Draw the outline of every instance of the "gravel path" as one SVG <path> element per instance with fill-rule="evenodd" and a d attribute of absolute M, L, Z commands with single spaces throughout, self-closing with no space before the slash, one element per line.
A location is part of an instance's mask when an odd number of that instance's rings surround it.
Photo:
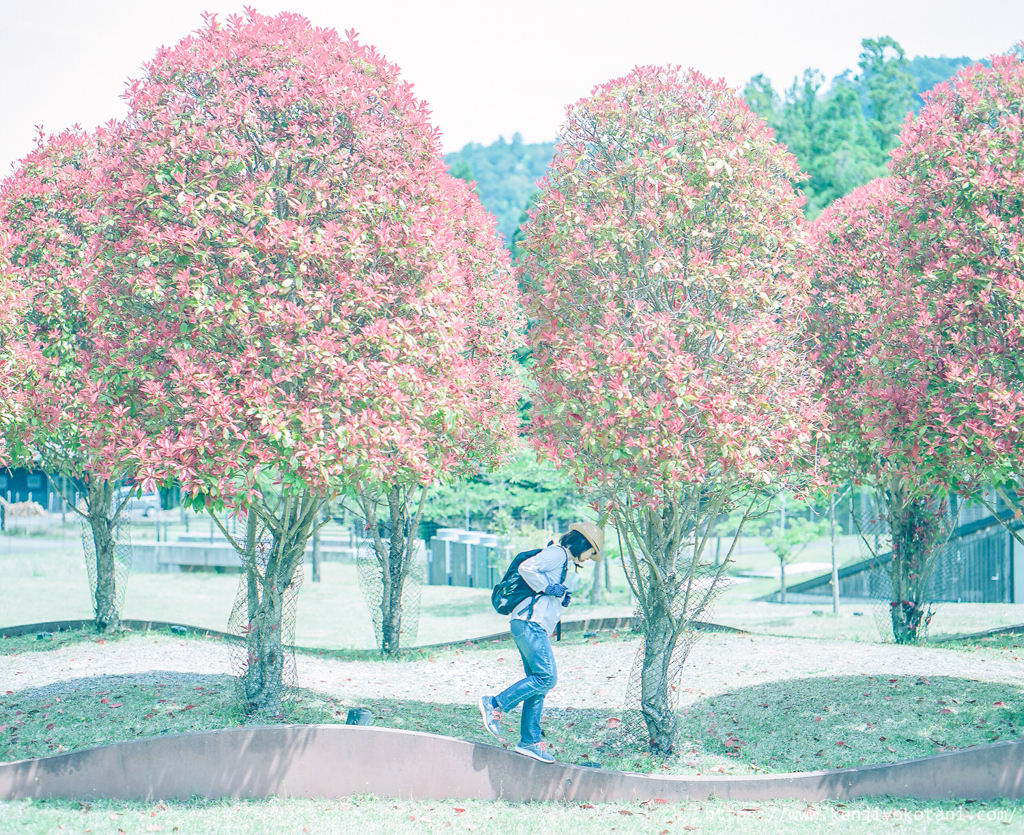
<path fill-rule="evenodd" d="M 945 676 L 991 682 L 1020 683 L 1023 664 L 1009 652 L 973 652 L 839 641 L 715 634 L 703 636 L 693 650 L 683 670 L 681 704 L 686 705 L 702 697 L 769 682 L 807 677 L 873 675 Z M 439 654 L 437 658 L 408 662 L 347 662 L 300 655 L 297 661 L 299 685 L 343 699 L 393 698 L 448 703 L 472 702 L 482 692 L 497 692 L 521 676 L 518 653 L 510 642 L 491 649 Z M 96 677 L 125 676 L 157 678 L 163 675 L 231 675 L 230 644 L 211 641 L 201 642 L 139 636 L 106 644 L 82 643 L 51 651 L 0 656 L 0 691 L 59 690 L 68 682 Z M 545 703 L 551 707 L 620 709 L 639 640 L 555 647 L 560 681 Z"/>

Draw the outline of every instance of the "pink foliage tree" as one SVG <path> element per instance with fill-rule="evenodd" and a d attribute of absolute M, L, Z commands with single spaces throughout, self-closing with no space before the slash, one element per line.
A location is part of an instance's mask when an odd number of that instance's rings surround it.
<path fill-rule="evenodd" d="M 896 643 L 916 643 L 931 618 L 928 585 L 954 517 L 949 515 L 947 484 L 969 472 L 971 453 L 936 422 L 931 388 L 935 364 L 942 361 L 942 347 L 929 296 L 912 267 L 906 234 L 905 205 L 898 180 L 880 179 L 861 187 L 828 207 L 809 229 L 805 265 L 812 279 L 810 318 L 822 388 L 829 407 L 832 431 L 829 458 L 836 478 L 872 485 L 879 497 L 892 554 L 885 567 L 891 582 L 891 622 Z M 861 534 L 870 549 L 871 540 Z"/>
<path fill-rule="evenodd" d="M 403 361 L 417 381 L 410 389 L 418 389 L 417 416 L 398 418 L 415 426 L 426 420 L 421 467 L 408 465 L 402 445 L 388 442 L 380 449 L 388 456 L 381 471 L 356 482 L 356 497 L 367 523 L 381 573 L 381 651 L 388 656 L 400 647 L 402 587 L 413 565 L 413 542 L 432 484 L 475 473 L 482 467 L 492 470 L 512 449 L 518 433 L 517 406 L 521 387 L 513 352 L 521 343 L 524 326 L 517 287 L 492 219 L 484 212 L 478 199 L 464 183 L 435 170 L 426 176 L 440 177 L 442 187 L 439 223 L 430 237 L 444 257 L 434 269 L 448 287 L 439 306 L 412 326 L 420 355 Z M 437 345 L 433 331 L 444 331 L 452 323 L 436 321 L 438 315 L 452 317 L 457 331 Z M 411 294 L 406 303 L 415 306 L 421 303 Z M 386 542 L 381 535 L 382 528 L 390 534 Z"/>
<path fill-rule="evenodd" d="M 329 498 L 340 493 L 356 497 L 369 523 L 382 573 L 386 653 L 399 648 L 401 587 L 412 565 L 413 535 L 425 487 L 477 459 L 498 456 L 515 427 L 516 390 L 510 354 L 520 327 L 515 285 L 490 222 L 464 184 L 447 175 L 426 110 L 392 66 L 371 48 L 289 14 L 267 17 L 253 13 L 222 25 L 210 18 L 203 30 L 158 54 L 128 91 L 129 117 L 117 136 L 118 158 L 113 196 L 120 227 L 108 256 L 132 269 L 112 272 L 99 297 L 110 327 L 104 349 L 112 384 L 129 391 L 139 429 L 132 452 L 143 480 L 177 480 L 196 506 L 237 511 L 246 516 L 246 538 L 230 539 L 242 556 L 249 656 L 242 680 L 245 701 L 255 709 L 276 711 L 282 671 L 281 611 L 284 592 L 300 577 L 305 546 Z M 386 514 L 389 530 L 381 537 L 376 522 Z M 266 556 L 258 555 L 265 535 L 271 542 Z"/>
<path fill-rule="evenodd" d="M 21 415 L 22 387 L 19 383 L 20 369 L 15 347 L 15 336 L 18 324 L 17 315 L 20 305 L 20 287 L 15 280 L 7 260 L 11 233 L 0 223 L 0 467 L 7 467 L 12 460 L 10 444 L 7 436 L 14 433 L 14 428 L 20 423 Z"/>
<path fill-rule="evenodd" d="M 97 138 L 76 131 L 40 139 L 36 150 L 22 161 L 17 171 L 0 185 L 0 225 L 8 229 L 3 256 L 8 262 L 8 277 L 23 299 L 15 321 L 16 392 L 21 405 L 16 420 L 8 422 L 6 433 L 16 456 L 25 463 L 38 462 L 59 490 L 68 483 L 61 475 L 85 486 L 82 506 L 69 495 L 63 497 L 88 523 L 92 541 L 86 551 L 90 576 L 94 582 L 93 603 L 97 628 L 103 631 L 119 630 L 126 569 L 115 564 L 118 517 L 128 493 L 115 494 L 118 483 L 131 472 L 124 455 L 126 415 L 118 393 L 106 388 L 98 377 L 96 345 L 103 340 L 91 290 L 108 266 L 95 258 L 96 246 L 110 220 L 104 206 L 104 156 Z"/>
<path fill-rule="evenodd" d="M 1000 489 L 1009 506 L 1019 506 L 1024 484 L 1024 155 L 1021 150 L 1024 133 L 1024 63 L 1020 60 L 1024 44 L 1014 54 L 992 57 L 990 66 L 971 66 L 932 91 L 919 115 L 905 125 L 891 168 L 906 202 L 900 229 L 912 263 L 914 292 L 924 300 L 928 326 L 934 333 L 925 398 L 935 431 L 921 438 L 923 455 L 940 457 L 951 454 L 968 458 L 971 465 L 957 484 L 963 492 L 972 492 L 982 474 L 1016 489 L 1018 502 Z"/>
<path fill-rule="evenodd" d="M 526 270 L 540 289 L 528 301 L 536 322 L 530 333 L 535 364 L 534 437 L 539 451 L 569 470 L 584 489 L 604 500 L 619 533 L 624 567 L 643 616 L 645 644 L 638 662 L 641 713 L 652 751 L 671 752 L 676 723 L 670 692 L 682 661 L 676 648 L 695 619 L 706 615 L 726 563 L 712 568 L 703 555 L 716 518 L 738 506 L 743 508 L 737 536 L 758 498 L 803 481 L 815 468 L 814 455 L 822 414 L 800 340 L 806 286 L 793 264 L 799 240 L 800 202 L 789 181 L 797 174 L 794 160 L 774 143 L 770 131 L 725 84 L 673 68 L 637 68 L 628 76 L 607 83 L 569 109 L 556 154 L 521 244 Z"/>

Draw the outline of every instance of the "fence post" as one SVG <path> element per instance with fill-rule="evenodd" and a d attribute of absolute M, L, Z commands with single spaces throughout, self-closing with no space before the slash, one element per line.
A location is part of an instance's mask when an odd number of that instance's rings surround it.
<path fill-rule="evenodd" d="M 838 616 L 839 612 L 840 595 L 836 546 L 835 496 L 834 493 L 830 498 L 830 529 L 831 551 L 832 575 L 831 581 L 832 585 L 833 609 L 833 614 Z"/>
<path fill-rule="evenodd" d="M 312 556 L 311 581 L 319 583 L 321 580 L 321 552 L 320 529 L 321 514 L 318 512 L 316 518 L 315 527 L 312 538 Z"/>

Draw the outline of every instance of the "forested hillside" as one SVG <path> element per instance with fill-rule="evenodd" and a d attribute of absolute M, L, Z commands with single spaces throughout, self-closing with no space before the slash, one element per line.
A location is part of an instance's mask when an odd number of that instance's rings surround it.
<path fill-rule="evenodd" d="M 486 147 L 476 143 L 466 144 L 461 151 L 446 155 L 446 159 L 454 175 L 468 181 L 474 181 L 484 207 L 496 217 L 498 228 L 507 243 L 511 242 L 512 237 L 518 227 L 523 210 L 535 190 L 535 183 L 543 174 L 554 153 L 554 143 L 525 143 L 517 132 L 510 143 L 503 138 Z"/>
<path fill-rule="evenodd" d="M 794 155 L 807 178 L 799 186 L 807 198 L 806 214 L 813 218 L 829 203 L 872 179 L 885 174 L 890 151 L 897 143 L 898 132 L 909 110 L 918 110 L 922 103 L 921 94 L 972 62 L 970 58 L 938 58 L 918 57 L 908 61 L 900 45 L 890 37 L 863 40 L 857 75 L 851 69 L 834 78 L 827 88 L 822 73 L 810 68 L 783 93 L 776 93 L 770 80 L 761 74 L 750 80 L 743 91 L 748 104 L 774 128 L 777 137 Z"/>
<path fill-rule="evenodd" d="M 807 214 L 813 217 L 832 201 L 885 172 L 888 156 L 907 111 L 920 109 L 921 94 L 974 61 L 966 56 L 956 58 L 919 56 L 908 60 L 899 44 L 890 38 L 864 39 L 857 73 L 850 69 L 827 84 L 821 72 L 808 68 L 786 91 L 776 91 L 770 79 L 758 74 L 743 88 L 747 103 L 773 127 L 777 136 L 796 157 L 807 179 L 798 185 L 807 197 Z M 517 132 L 510 143 L 503 138 L 488 146 L 471 143 L 445 157 L 454 175 L 475 183 L 484 207 L 496 216 L 498 229 L 509 246 L 536 186 L 554 152 L 554 143 L 525 143 Z"/>

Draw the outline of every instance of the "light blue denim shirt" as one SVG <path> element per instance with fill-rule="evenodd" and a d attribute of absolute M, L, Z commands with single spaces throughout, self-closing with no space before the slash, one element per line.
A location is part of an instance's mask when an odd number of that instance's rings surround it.
<path fill-rule="evenodd" d="M 561 598 L 541 594 L 548 585 L 562 582 L 562 571 L 568 560 L 568 551 L 560 545 L 549 545 L 539 553 L 523 562 L 519 568 L 519 572 L 531 588 L 540 593 L 539 596 L 526 598 L 511 614 L 512 620 L 527 620 L 539 623 L 549 636 L 553 635 L 562 615 Z M 533 606 L 531 615 L 531 602 Z"/>

